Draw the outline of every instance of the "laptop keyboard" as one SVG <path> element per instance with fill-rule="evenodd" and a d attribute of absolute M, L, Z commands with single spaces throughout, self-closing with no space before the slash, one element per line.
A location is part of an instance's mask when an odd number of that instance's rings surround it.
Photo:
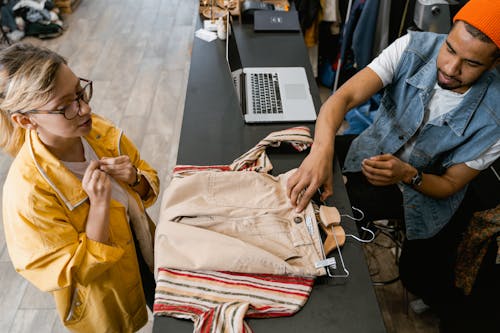
<path fill-rule="evenodd" d="M 278 73 L 249 73 L 252 92 L 253 112 L 259 114 L 268 114 L 283 113 L 282 103 L 279 88 Z"/>

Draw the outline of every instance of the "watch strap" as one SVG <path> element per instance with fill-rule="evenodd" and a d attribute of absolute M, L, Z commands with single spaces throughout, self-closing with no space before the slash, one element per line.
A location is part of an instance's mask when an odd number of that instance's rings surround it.
<path fill-rule="evenodd" d="M 134 183 L 129 185 L 130 187 L 134 187 L 140 184 L 142 177 L 142 175 L 138 168 L 134 169 L 136 170 L 136 179 Z"/>
<path fill-rule="evenodd" d="M 417 174 L 411 179 L 411 183 L 409 183 L 413 186 L 417 186 L 417 187 L 421 185 L 422 181 L 422 172 L 419 170 L 417 170 Z"/>

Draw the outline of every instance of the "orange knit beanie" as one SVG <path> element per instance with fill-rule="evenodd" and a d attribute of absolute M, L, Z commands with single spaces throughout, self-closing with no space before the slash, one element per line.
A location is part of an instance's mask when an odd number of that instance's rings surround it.
<path fill-rule="evenodd" d="M 500 0 L 469 0 L 458 12 L 453 19 L 453 23 L 458 20 L 464 21 L 478 29 L 486 35 L 500 48 Z"/>

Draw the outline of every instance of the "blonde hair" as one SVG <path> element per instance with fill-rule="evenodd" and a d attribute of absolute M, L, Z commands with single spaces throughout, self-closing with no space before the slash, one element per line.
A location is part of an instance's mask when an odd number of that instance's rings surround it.
<path fill-rule="evenodd" d="M 12 113 L 36 109 L 48 103 L 53 95 L 56 74 L 61 65 L 67 63 L 63 57 L 48 49 L 25 43 L 17 43 L 0 51 L 0 149 L 14 157 L 24 143 L 25 129 L 12 122 L 11 117 Z"/>

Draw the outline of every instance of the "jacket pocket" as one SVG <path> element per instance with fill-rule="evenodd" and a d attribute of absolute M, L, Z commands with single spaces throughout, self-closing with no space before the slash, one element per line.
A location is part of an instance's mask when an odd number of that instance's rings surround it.
<path fill-rule="evenodd" d="M 298 253 L 296 250 L 296 236 L 287 219 L 273 214 L 265 214 L 241 218 L 229 218 L 224 222 L 210 229 L 238 239 L 246 243 L 264 250 L 284 260 L 297 257 Z"/>
<path fill-rule="evenodd" d="M 88 289 L 78 284 L 75 285 L 69 304 L 69 308 L 66 316 L 64 320 L 65 324 L 69 326 L 70 325 L 78 323 L 82 318 L 84 314 L 87 303 Z"/>
<path fill-rule="evenodd" d="M 221 172 L 210 175 L 208 189 L 209 200 L 218 206 L 263 209 L 279 208 L 279 206 L 286 203 L 286 196 L 277 178 L 264 174 L 260 174 L 253 172 Z"/>

